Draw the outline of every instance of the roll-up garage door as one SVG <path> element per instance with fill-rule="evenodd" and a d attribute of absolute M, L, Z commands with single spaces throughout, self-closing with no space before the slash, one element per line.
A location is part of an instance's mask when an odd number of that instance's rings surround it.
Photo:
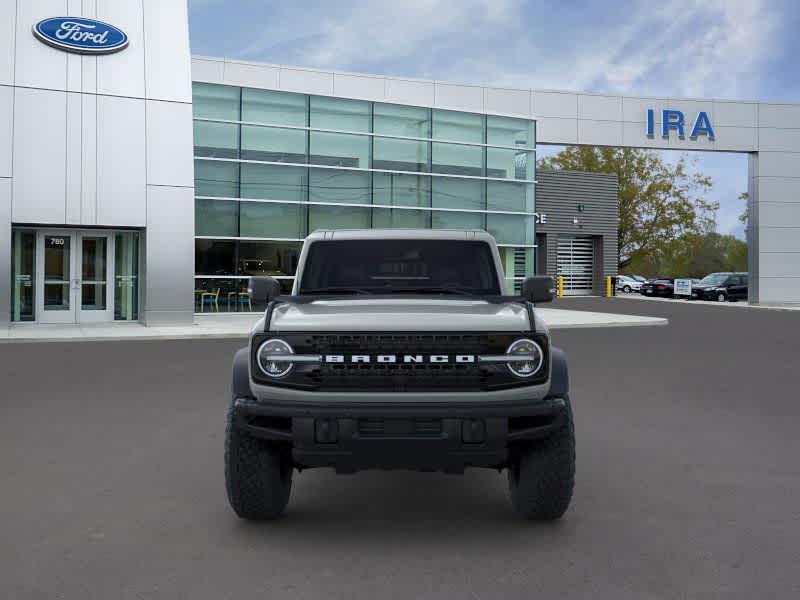
<path fill-rule="evenodd" d="M 594 246 L 592 237 L 560 237 L 558 241 L 557 262 L 557 274 L 564 277 L 564 295 L 588 295 L 592 293 L 593 283 L 594 253 Z"/>

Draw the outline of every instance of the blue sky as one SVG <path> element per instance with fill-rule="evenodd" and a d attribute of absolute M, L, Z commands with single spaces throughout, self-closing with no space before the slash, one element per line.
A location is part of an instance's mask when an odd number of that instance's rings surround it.
<path fill-rule="evenodd" d="M 704 0 L 596 2 L 587 0 L 563 1 L 485 0 L 322 1 L 266 2 L 262 0 L 189 0 L 192 53 L 341 70 L 520 87 L 632 94 L 767 100 L 800 100 L 800 69 L 795 62 L 800 46 L 800 3 L 795 0 Z M 737 154 L 697 153 L 697 169 L 713 177 L 714 187 L 710 199 L 720 201 L 719 232 L 743 235 L 737 219 L 742 207 L 736 196 L 746 189 L 746 156 Z"/>

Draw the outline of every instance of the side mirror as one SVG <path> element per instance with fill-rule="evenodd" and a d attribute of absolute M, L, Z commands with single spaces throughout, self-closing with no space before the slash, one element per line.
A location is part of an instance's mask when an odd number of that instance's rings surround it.
<path fill-rule="evenodd" d="M 248 283 L 248 292 L 252 301 L 267 303 L 281 294 L 281 287 L 279 282 L 272 277 L 250 277 Z"/>
<path fill-rule="evenodd" d="M 532 276 L 527 278 L 522 282 L 521 294 L 526 300 L 534 303 L 541 302 L 551 302 L 555 294 L 555 287 L 553 278 L 549 276 Z"/>

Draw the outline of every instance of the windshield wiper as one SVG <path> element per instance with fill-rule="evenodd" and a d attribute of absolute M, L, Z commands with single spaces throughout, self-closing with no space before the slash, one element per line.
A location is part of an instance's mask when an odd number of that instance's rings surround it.
<path fill-rule="evenodd" d="M 341 293 L 348 294 L 373 294 L 373 292 L 367 289 L 361 288 L 341 286 L 332 286 L 330 287 L 316 288 L 308 290 L 301 290 L 299 295 L 322 294 L 337 294 Z"/>

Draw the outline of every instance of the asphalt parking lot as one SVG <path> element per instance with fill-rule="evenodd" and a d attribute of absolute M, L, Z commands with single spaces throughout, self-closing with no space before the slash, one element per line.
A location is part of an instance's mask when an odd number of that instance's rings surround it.
<path fill-rule="evenodd" d="M 569 354 L 578 447 L 577 483 L 573 505 L 562 521 L 551 525 L 522 522 L 513 517 L 507 498 L 505 474 L 476 470 L 461 476 L 381 471 L 338 477 L 323 469 L 298 474 L 286 519 L 258 525 L 237 520 L 226 504 L 222 473 L 223 430 L 234 341 L 204 340 L 9 344 L 0 346 L 0 476 L 0 598 L 140 599 L 145 598 L 615 598 L 791 598 L 800 596 L 800 313 L 610 299 L 559 300 L 555 307 L 669 317 L 669 326 L 556 331 L 554 338 Z"/>

